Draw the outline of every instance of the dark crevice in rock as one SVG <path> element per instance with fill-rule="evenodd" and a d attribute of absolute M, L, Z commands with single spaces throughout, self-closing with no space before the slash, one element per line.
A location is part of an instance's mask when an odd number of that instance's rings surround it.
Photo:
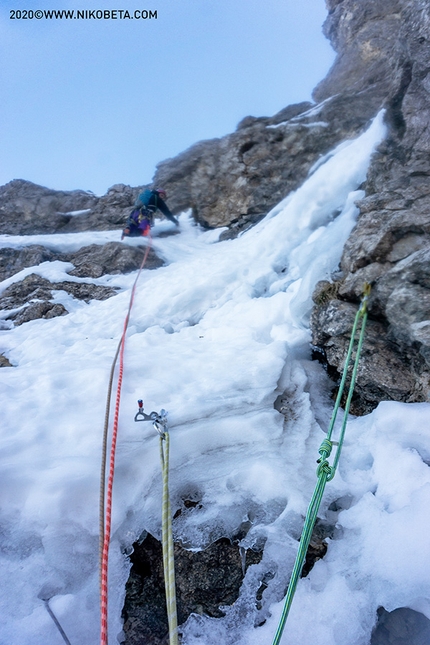
<path fill-rule="evenodd" d="M 215 618 L 225 615 L 220 607 L 232 605 L 238 597 L 243 578 L 242 559 L 238 545 L 223 537 L 202 551 L 194 552 L 186 550 L 179 544 L 175 543 L 174 547 L 178 620 L 179 625 L 183 624 L 191 613 L 203 614 Z M 165 642 L 168 627 L 165 599 L 161 543 L 148 533 L 143 541 L 135 544 L 133 553 L 130 557 L 132 567 L 126 587 L 126 597 L 123 612 L 125 641 L 125 645 L 160 645 Z M 246 555 L 246 567 L 259 562 L 262 554 L 249 550 Z"/>
<path fill-rule="evenodd" d="M 256 609 L 261 610 L 263 606 L 262 600 L 264 591 L 267 589 L 270 582 L 275 576 L 274 572 L 268 571 L 263 576 L 259 587 L 256 594 Z M 256 626 L 260 626 L 265 623 L 265 619 L 263 622 L 259 622 Z"/>
<path fill-rule="evenodd" d="M 317 519 L 312 534 L 311 540 L 307 552 L 304 565 L 301 573 L 301 577 L 305 577 L 310 573 L 316 562 L 324 557 L 328 549 L 327 538 L 333 537 L 334 530 L 334 526 L 318 518 Z"/>
<path fill-rule="evenodd" d="M 239 149 L 239 154 L 242 161 L 243 161 L 243 155 L 250 150 L 256 145 L 256 142 L 252 141 L 246 141 Z"/>
<path fill-rule="evenodd" d="M 412 70 L 413 64 L 410 62 L 405 62 L 402 66 L 401 78 L 397 92 L 393 96 L 388 102 L 387 106 L 386 119 L 387 124 L 395 131 L 399 139 L 402 139 L 404 135 L 406 127 L 406 122 L 402 110 L 402 106 L 405 95 L 412 79 Z"/>

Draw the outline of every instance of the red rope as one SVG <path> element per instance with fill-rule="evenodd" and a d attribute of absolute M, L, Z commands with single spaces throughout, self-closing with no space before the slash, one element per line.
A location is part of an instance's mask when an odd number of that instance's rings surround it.
<path fill-rule="evenodd" d="M 107 645 L 108 641 L 108 568 L 109 548 L 111 533 L 112 497 L 115 463 L 115 458 L 118 429 L 120 405 L 122 385 L 124 369 L 124 354 L 126 334 L 130 318 L 131 310 L 133 305 L 138 279 L 147 259 L 152 241 L 152 239 L 149 235 L 149 242 L 147 247 L 137 276 L 132 289 L 128 310 L 124 323 L 124 327 L 120 343 L 119 362 L 119 368 L 113 426 L 110 455 L 110 462 L 106 502 L 106 511 L 104 527 L 103 549 L 101 557 L 101 574 L 100 578 L 101 594 L 101 645 Z"/>

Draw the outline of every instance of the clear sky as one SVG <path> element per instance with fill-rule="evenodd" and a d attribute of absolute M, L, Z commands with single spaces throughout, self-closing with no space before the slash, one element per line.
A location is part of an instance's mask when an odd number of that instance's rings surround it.
<path fill-rule="evenodd" d="M 181 152 L 199 140 L 222 136 L 234 131 L 238 122 L 247 115 L 272 115 L 289 104 L 310 99 L 313 87 L 325 76 L 334 59 L 334 52 L 320 30 L 327 13 L 324 0 L 144 0 L 0 0 L 0 85 L 2 89 L 0 108 L 0 185 L 16 178 L 26 179 L 52 188 L 69 190 L 80 188 L 102 194 L 114 183 L 137 185 L 150 182 L 157 163 Z M 33 13 L 53 9 L 82 11 L 117 10 L 116 19 L 81 18 L 63 19 L 36 18 Z M 157 11 L 157 18 L 120 18 L 127 11 L 132 15 L 145 10 Z"/>

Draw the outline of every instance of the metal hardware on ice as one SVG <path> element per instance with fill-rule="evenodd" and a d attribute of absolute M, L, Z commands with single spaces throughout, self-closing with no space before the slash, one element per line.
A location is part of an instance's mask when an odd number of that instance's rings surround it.
<path fill-rule="evenodd" d="M 162 409 L 159 413 L 153 411 L 149 414 L 145 414 L 143 406 L 143 401 L 139 399 L 138 404 L 138 411 L 135 416 L 134 419 L 135 422 L 146 421 L 152 421 L 154 427 L 162 437 L 167 428 L 167 414 L 166 410 Z"/>

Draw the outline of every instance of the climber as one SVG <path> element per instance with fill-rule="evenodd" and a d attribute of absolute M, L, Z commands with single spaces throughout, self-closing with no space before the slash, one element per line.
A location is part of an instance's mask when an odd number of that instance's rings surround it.
<path fill-rule="evenodd" d="M 127 222 L 126 227 L 123 231 L 121 239 L 128 236 L 132 237 L 148 235 L 153 224 L 154 214 L 158 210 L 178 227 L 179 221 L 174 217 L 164 201 L 166 198 L 166 190 L 159 188 L 154 190 L 148 189 L 139 194 Z"/>

